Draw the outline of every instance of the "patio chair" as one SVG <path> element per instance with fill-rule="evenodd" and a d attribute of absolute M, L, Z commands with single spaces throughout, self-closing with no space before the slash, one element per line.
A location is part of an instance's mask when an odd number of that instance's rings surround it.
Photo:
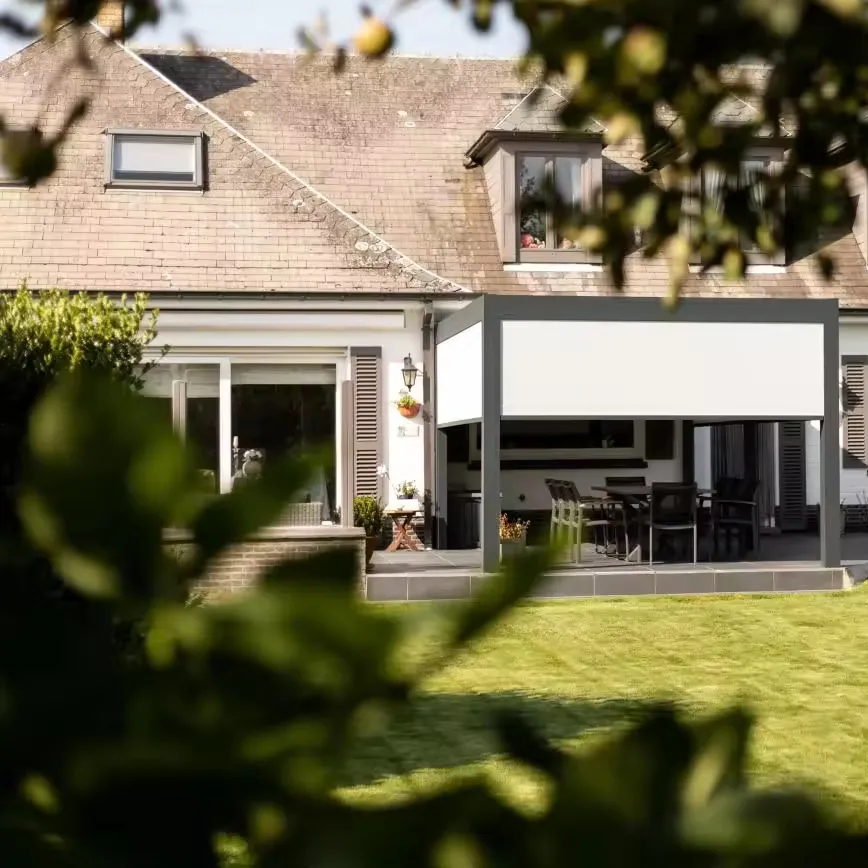
<path fill-rule="evenodd" d="M 581 561 L 581 549 L 584 527 L 591 528 L 594 534 L 595 551 L 600 552 L 600 530 L 603 534 L 603 552 L 608 551 L 608 522 L 604 516 L 596 510 L 596 501 L 592 498 L 582 498 L 574 482 L 563 480 L 547 479 L 546 483 L 552 497 L 552 516 L 550 526 L 551 541 L 566 541 L 570 551 L 570 557 L 576 562 Z"/>
<path fill-rule="evenodd" d="M 712 521 L 715 556 L 717 555 L 718 532 L 722 531 L 726 541 L 727 556 L 732 548 L 730 544 L 733 537 L 737 538 L 738 555 L 741 559 L 748 549 L 748 536 L 751 540 L 750 550 L 759 551 L 759 520 L 757 496 L 760 481 L 753 479 L 726 479 L 720 480 L 716 494 L 712 499 Z"/>
<path fill-rule="evenodd" d="M 648 518 L 649 540 L 649 565 L 653 563 L 654 553 L 654 532 L 661 534 L 681 534 L 690 531 L 693 537 L 693 563 L 698 561 L 697 516 L 697 485 L 678 483 L 652 483 L 650 513 Z"/>

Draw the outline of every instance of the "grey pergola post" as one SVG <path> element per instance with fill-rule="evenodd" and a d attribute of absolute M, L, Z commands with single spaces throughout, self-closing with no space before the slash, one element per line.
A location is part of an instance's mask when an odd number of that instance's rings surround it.
<path fill-rule="evenodd" d="M 820 422 L 820 479 L 821 501 L 820 511 L 821 563 L 824 568 L 832 568 L 841 566 L 840 507 L 840 487 L 841 457 L 839 437 L 840 368 L 839 349 L 839 326 L 837 310 L 833 319 L 827 316 L 824 322 L 824 417 Z"/>
<path fill-rule="evenodd" d="M 501 347 L 501 321 L 487 306 L 483 306 L 482 332 L 482 406 L 481 443 L 482 449 L 481 472 L 481 491 L 482 497 L 480 529 L 483 571 L 487 573 L 497 571 L 500 561 L 499 518 L 501 510 L 500 449 L 500 428 L 502 405 L 501 372 L 502 368 Z"/>
<path fill-rule="evenodd" d="M 437 429 L 435 433 L 435 473 L 434 496 L 434 534 L 436 542 L 436 548 L 442 550 L 448 548 L 448 439 L 446 433 L 441 429 Z"/>

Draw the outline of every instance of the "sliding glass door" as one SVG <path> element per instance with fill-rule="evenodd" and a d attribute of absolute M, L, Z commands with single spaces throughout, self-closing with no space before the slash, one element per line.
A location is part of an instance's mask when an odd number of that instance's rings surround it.
<path fill-rule="evenodd" d="M 316 524 L 336 517 L 336 364 L 259 364 L 228 360 L 174 361 L 170 358 L 147 373 L 143 390 L 192 447 L 205 484 L 211 491 L 228 491 L 261 472 L 267 464 L 293 452 L 313 451 L 324 460 L 322 466 L 295 497 L 295 508 L 287 513 L 293 523 Z"/>
<path fill-rule="evenodd" d="M 316 451 L 326 462 L 297 496 L 300 503 L 318 505 L 322 520 L 331 520 L 335 510 L 335 410 L 336 382 L 334 365 L 276 365 L 232 364 L 231 411 L 233 450 L 233 480 L 245 477 L 245 455 L 250 455 L 256 467 L 289 454 Z M 296 512 L 311 516 L 316 510 L 307 509 Z"/>

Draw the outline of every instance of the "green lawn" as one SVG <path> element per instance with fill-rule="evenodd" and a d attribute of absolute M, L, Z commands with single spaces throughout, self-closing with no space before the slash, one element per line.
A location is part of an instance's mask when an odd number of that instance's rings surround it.
<path fill-rule="evenodd" d="M 810 782 L 829 800 L 847 805 L 849 814 L 868 824 L 868 590 L 849 593 L 783 596 L 667 598 L 553 603 L 524 606 L 453 666 L 432 680 L 410 714 L 382 734 L 360 742 L 350 770 L 350 799 L 392 799 L 437 786 L 460 775 L 485 774 L 507 794 L 532 809 L 539 785 L 499 759 L 488 723 L 492 709 L 519 706 L 560 743 L 579 746 L 631 718 L 652 699 L 671 698 L 692 711 L 707 712 L 743 699 L 760 716 L 751 753 L 757 780 L 764 783 L 796 779 Z"/>

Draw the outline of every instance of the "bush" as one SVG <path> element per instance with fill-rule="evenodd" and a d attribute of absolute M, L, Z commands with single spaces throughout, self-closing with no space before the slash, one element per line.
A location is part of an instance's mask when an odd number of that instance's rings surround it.
<path fill-rule="evenodd" d="M 0 484 L 4 489 L 15 485 L 20 477 L 20 459 L 28 419 L 35 404 L 60 373 L 84 369 L 108 375 L 137 389 L 141 389 L 142 361 L 144 350 L 156 337 L 156 311 L 146 318 L 146 295 L 139 294 L 130 302 L 124 295 L 118 304 L 104 295 L 71 294 L 58 290 L 31 292 L 24 286 L 14 294 L 0 295 L 0 391 L 4 410 L 0 417 Z"/>
<path fill-rule="evenodd" d="M 2 544 L 9 559 L 2 568 L 2 593 L 7 597 L 20 595 L 53 612 L 67 630 L 104 635 L 108 646 L 126 659 L 141 657 L 142 624 L 136 619 L 120 619 L 63 585 L 46 559 L 26 544 L 18 530 L 20 523 L 16 499 L 23 475 L 23 457 L 29 418 L 33 409 L 61 374 L 76 371 L 92 372 L 137 390 L 142 387 L 143 352 L 156 336 L 156 313 L 146 313 L 146 296 L 137 294 L 133 300 L 122 297 L 119 303 L 102 295 L 71 294 L 57 290 L 32 292 L 23 287 L 14 294 L 0 294 L 0 508 L 0 526 L 9 534 Z M 99 449 L 87 458 L 92 480 L 98 475 L 98 466 L 105 460 Z M 107 444 L 111 432 L 103 432 Z"/>
<path fill-rule="evenodd" d="M 383 521 L 383 510 L 380 501 L 372 496 L 356 496 L 353 503 L 354 517 L 354 526 L 364 528 L 367 537 L 378 537 L 382 531 Z"/>
<path fill-rule="evenodd" d="M 791 789 L 757 790 L 745 775 L 752 719 L 740 710 L 693 722 L 662 705 L 577 753 L 549 739 L 514 707 L 488 708 L 471 736 L 488 751 L 505 754 L 512 770 L 527 769 L 547 795 L 537 814 L 517 810 L 503 783 L 483 773 L 457 775 L 448 787 L 411 789 L 398 800 L 358 802 L 339 792 L 364 734 L 406 717 L 437 672 L 448 664 L 460 667 L 465 649 L 525 595 L 551 567 L 547 552 L 528 552 L 476 590 L 473 599 L 445 607 L 375 607 L 359 599 L 356 554 L 347 548 L 311 553 L 271 567 L 254 590 L 213 605 L 188 605 L 174 590 L 195 588 L 243 539 L 274 521 L 311 473 L 312 461 L 293 457 L 267 464 L 261 477 L 218 498 L 202 499 L 194 460 L 154 409 L 114 383 L 71 377 L 50 390 L 33 414 L 26 473 L 21 486 L 22 531 L 92 608 L 125 619 L 135 615 L 146 628 L 143 654 L 135 662 L 111 652 L 99 629 L 69 630 L 69 620 L 37 598 L 5 594 L 0 609 L 0 736 L 3 746 L 0 780 L 0 851 L 3 865 L 32 868 L 234 868 L 436 866 L 447 868 L 561 868 L 575 864 L 606 868 L 860 868 L 868 862 L 868 835 L 845 827 L 802 793 Z M 186 527 L 193 542 L 193 556 L 178 560 L 164 550 L 163 528 Z M 382 512 L 376 498 L 358 498 L 356 516 L 376 521 Z M 5 528 L 0 525 L 0 577 L 6 574 Z M 450 745 L 446 743 L 431 765 L 448 766 Z"/>

